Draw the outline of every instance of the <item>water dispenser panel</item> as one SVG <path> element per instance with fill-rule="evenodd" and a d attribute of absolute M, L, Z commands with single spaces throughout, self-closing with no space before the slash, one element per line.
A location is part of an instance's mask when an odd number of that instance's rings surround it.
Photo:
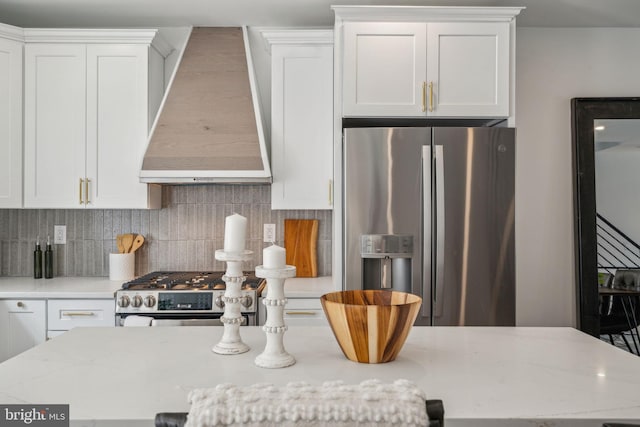
<path fill-rule="evenodd" d="M 411 292 L 411 278 L 413 250 L 413 235 L 406 235 L 376 234 L 378 235 L 361 235 L 361 248 L 363 289 L 393 289 L 405 292 Z"/>
<path fill-rule="evenodd" d="M 413 235 L 407 235 L 373 234 L 361 236 L 361 258 L 383 258 L 387 257 L 394 258 L 411 258 L 413 254 Z"/>

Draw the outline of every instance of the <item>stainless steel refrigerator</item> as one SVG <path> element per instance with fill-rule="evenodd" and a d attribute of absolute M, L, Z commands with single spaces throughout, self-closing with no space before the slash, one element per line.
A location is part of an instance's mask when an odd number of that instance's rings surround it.
<path fill-rule="evenodd" d="M 371 289 L 386 288 L 409 292 L 422 296 L 423 304 L 416 325 L 515 325 L 514 187 L 515 159 L 515 128 L 396 127 L 392 128 L 348 128 L 344 130 L 343 161 L 343 198 L 344 214 L 343 265 L 345 289 Z"/>

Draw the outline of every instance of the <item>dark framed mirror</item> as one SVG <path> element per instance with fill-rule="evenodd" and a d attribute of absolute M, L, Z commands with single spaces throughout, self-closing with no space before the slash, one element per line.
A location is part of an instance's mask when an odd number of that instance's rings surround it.
<path fill-rule="evenodd" d="M 616 193 L 622 193 L 616 197 L 631 201 L 639 198 L 629 192 L 640 194 L 640 162 L 634 164 L 632 154 L 640 156 L 640 145 L 636 143 L 640 138 L 640 97 L 625 97 L 621 98 L 572 98 L 572 129 L 574 196 L 574 225 L 577 323 L 579 329 L 594 336 L 600 336 L 599 301 L 598 284 L 607 268 L 626 267 L 626 263 L 632 262 L 621 255 L 609 256 L 608 248 L 598 247 L 598 231 L 610 223 L 618 234 L 614 243 L 630 253 L 638 250 L 633 247 L 633 238 L 629 238 L 628 233 L 605 216 L 598 212 L 606 206 L 613 213 L 629 211 L 629 215 L 638 215 L 638 220 L 631 218 L 628 224 L 640 224 L 640 211 L 634 211 L 609 200 Z M 611 163 L 613 158 L 624 159 L 624 163 Z M 602 183 L 613 182 L 614 188 Z M 622 171 L 627 177 L 621 178 Z"/>

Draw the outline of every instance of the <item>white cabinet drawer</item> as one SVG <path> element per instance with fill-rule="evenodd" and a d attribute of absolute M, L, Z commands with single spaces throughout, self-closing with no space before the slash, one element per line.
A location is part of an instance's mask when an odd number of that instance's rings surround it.
<path fill-rule="evenodd" d="M 293 326 L 308 326 L 327 325 L 328 323 L 322 309 L 318 310 L 306 309 L 305 310 L 299 309 L 294 309 L 286 308 L 284 311 L 284 320 L 286 325 Z"/>
<path fill-rule="evenodd" d="M 326 325 L 328 324 L 319 298 L 299 298 L 301 299 L 296 298 L 292 299 L 289 299 L 283 313 L 285 324 L 292 326 L 303 326 Z"/>
<path fill-rule="evenodd" d="M 114 299 L 85 300 L 75 299 L 68 300 L 48 300 L 48 330 L 68 330 L 78 326 L 115 326 L 115 303 Z"/>
<path fill-rule="evenodd" d="M 319 298 L 288 298 L 287 304 L 285 307 L 286 310 L 309 310 L 309 309 L 322 311 L 322 306 Z"/>
<path fill-rule="evenodd" d="M 321 303 L 319 298 L 288 298 L 288 302 L 284 308 L 283 314 L 285 325 L 292 326 L 309 326 L 328 325 Z M 261 302 L 259 309 L 259 324 L 264 325 L 266 321 L 266 313 L 267 309 Z"/>

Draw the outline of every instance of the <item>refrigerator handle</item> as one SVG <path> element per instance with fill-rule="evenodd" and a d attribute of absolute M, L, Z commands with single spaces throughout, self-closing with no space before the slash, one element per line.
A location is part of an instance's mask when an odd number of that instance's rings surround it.
<path fill-rule="evenodd" d="M 444 175 L 443 145 L 435 145 L 435 189 L 436 219 L 436 257 L 435 255 L 436 268 L 434 304 L 434 317 L 442 316 L 443 306 L 444 280 L 444 263 L 445 257 L 444 253 L 445 233 L 445 198 Z"/>
<path fill-rule="evenodd" d="M 431 273 L 432 267 L 431 263 L 432 259 L 431 255 L 432 213 L 431 215 L 432 201 L 431 174 L 432 166 L 432 150 L 430 145 L 426 145 L 422 147 L 423 177 L 422 175 L 423 201 L 423 237 L 422 241 L 423 251 L 422 299 L 423 298 L 421 312 L 422 317 L 431 317 L 431 301 L 432 297 L 431 290 Z"/>

